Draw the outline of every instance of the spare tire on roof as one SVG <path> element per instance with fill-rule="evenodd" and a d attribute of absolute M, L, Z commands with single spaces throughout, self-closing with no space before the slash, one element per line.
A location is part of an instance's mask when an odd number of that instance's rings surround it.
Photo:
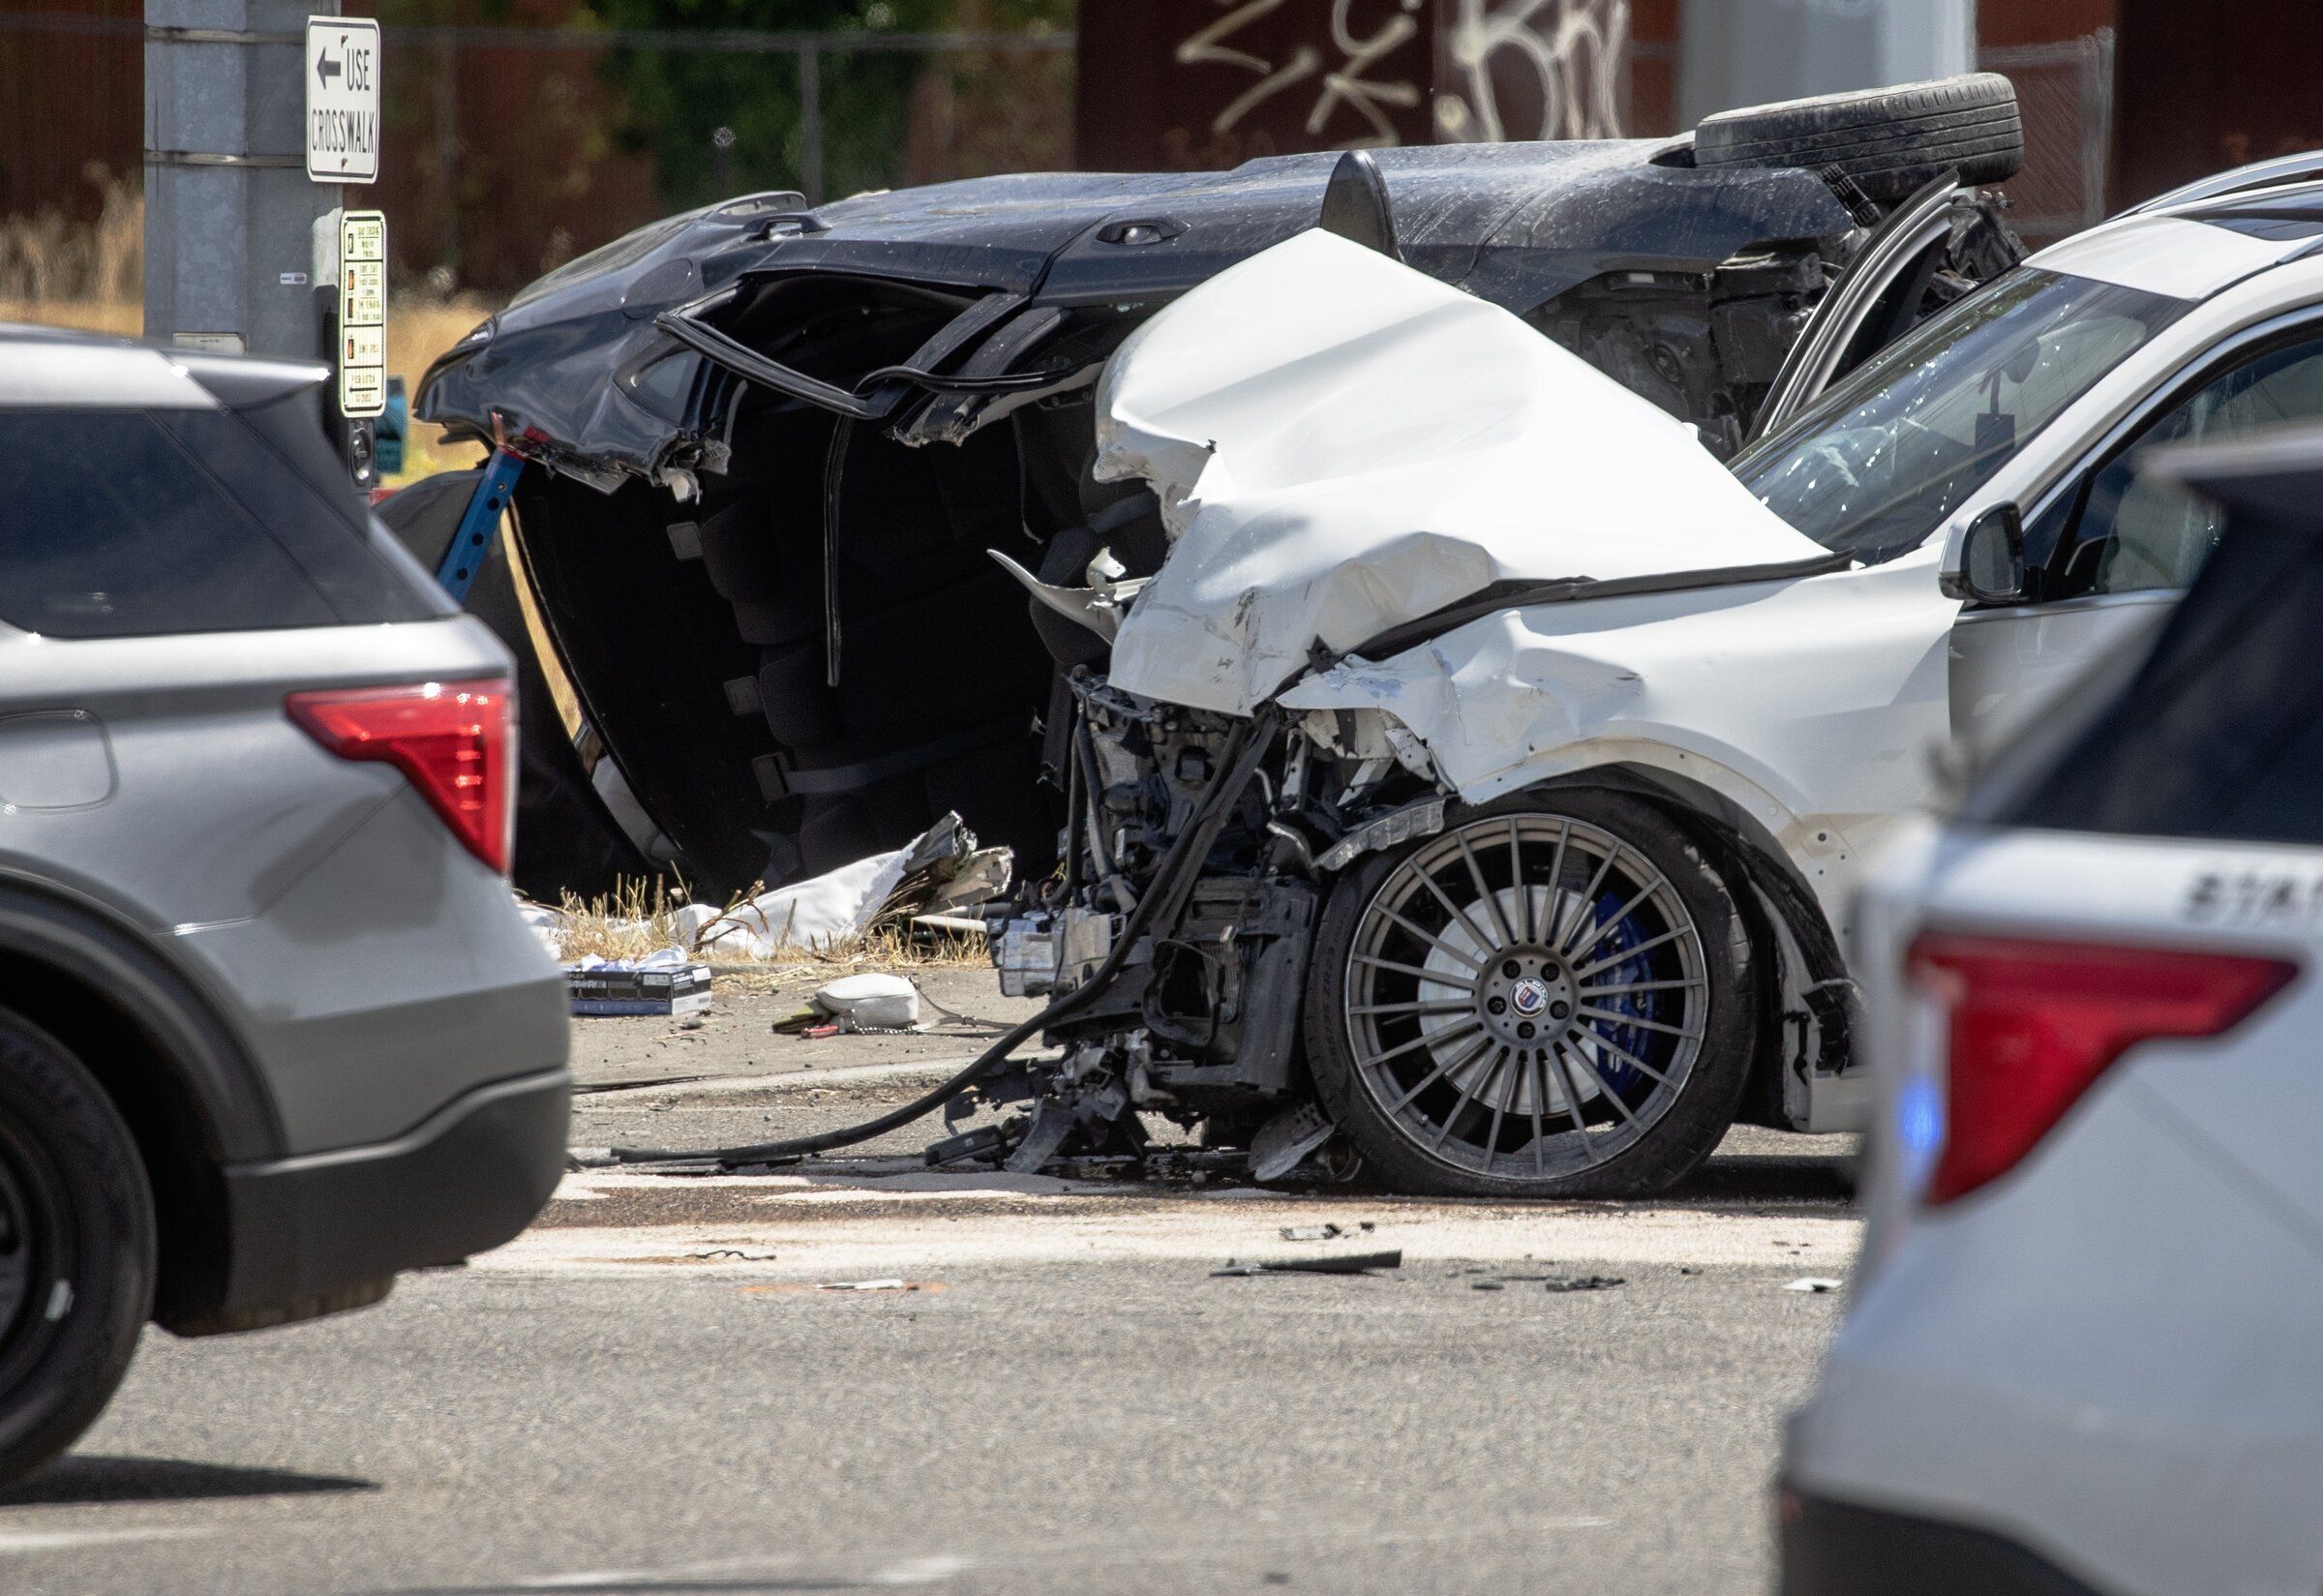
<path fill-rule="evenodd" d="M 2022 166 L 2023 138 L 2016 94 L 2008 77 L 1984 72 L 1897 87 L 1823 96 L 1717 113 L 1701 121 L 1693 142 L 1696 166 L 1836 167 L 1875 201 L 1889 202 L 1905 197 L 1947 170 L 1957 170 L 1964 184 L 2001 183 Z"/>

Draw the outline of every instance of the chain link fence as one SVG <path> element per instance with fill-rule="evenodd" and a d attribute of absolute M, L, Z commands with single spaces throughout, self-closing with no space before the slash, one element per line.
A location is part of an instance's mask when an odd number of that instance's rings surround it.
<path fill-rule="evenodd" d="M 391 240 L 398 280 L 450 291 L 506 292 L 588 248 L 676 211 L 755 190 L 797 189 L 810 199 L 1000 171 L 1071 166 L 1074 35 L 1068 29 L 937 32 L 700 30 L 407 25 L 386 22 L 381 180 L 359 196 L 394 218 Z M 84 231 L 140 172 L 143 141 L 141 15 L 60 12 L 0 12 L 0 215 L 77 220 Z"/>
<path fill-rule="evenodd" d="M 1978 68 L 2006 75 L 2017 87 L 2026 149 L 2024 171 L 2005 186 L 2014 205 L 2010 224 L 2031 242 L 2042 245 L 2096 224 L 2108 215 L 2107 181 L 2112 136 L 2115 35 L 2102 27 L 2086 36 L 2053 43 L 1981 48 Z"/>
<path fill-rule="evenodd" d="M 437 291 L 505 292 L 588 248 L 671 212 L 752 190 L 798 189 L 810 199 L 998 171 L 1071 167 L 1074 163 L 1075 34 L 1069 29 L 934 32 L 531 28 L 385 24 L 385 153 L 380 183 L 361 196 L 391 214 L 397 279 Z M 142 15 L 108 10 L 0 12 L 0 217 L 14 217 L 20 241 L 68 265 L 134 200 L 142 155 Z M 1433 105 L 1435 137 L 1567 136 L 1659 131 L 1681 45 L 1636 37 L 1627 0 L 1452 0 L 1442 43 L 1467 92 Z M 2027 140 L 2027 169 L 2009 185 L 2018 228 L 2036 242 L 2057 238 L 2103 218 L 2113 116 L 2114 34 L 2103 29 L 2067 42 L 1984 48 L 1977 63 L 2017 82 Z M 89 261 L 91 281 L 123 277 L 121 262 Z"/>

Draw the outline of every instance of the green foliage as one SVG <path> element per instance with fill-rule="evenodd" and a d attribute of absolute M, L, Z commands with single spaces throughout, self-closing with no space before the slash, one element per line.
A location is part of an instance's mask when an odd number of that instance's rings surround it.
<path fill-rule="evenodd" d="M 664 200 L 676 209 L 757 190 L 803 187 L 799 58 L 793 54 L 687 48 L 623 48 L 609 52 L 602 70 L 623 104 L 616 136 L 627 149 L 650 152 Z M 1071 26 L 1072 0 L 596 0 L 588 16 L 596 25 L 624 28 L 799 31 L 857 37 L 960 29 L 1011 31 L 1037 25 Z M 822 190 L 825 198 L 905 182 L 914 100 L 931 74 L 951 74 L 956 64 L 917 50 L 853 50 L 837 46 L 821 52 Z"/>

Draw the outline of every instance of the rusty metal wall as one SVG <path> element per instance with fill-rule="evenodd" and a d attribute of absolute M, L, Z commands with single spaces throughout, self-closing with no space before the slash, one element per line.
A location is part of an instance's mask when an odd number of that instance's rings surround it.
<path fill-rule="evenodd" d="M 2120 120 L 2112 198 L 2116 204 L 2131 203 L 2223 167 L 2323 147 L 2323 3 L 2303 0 L 2121 0 L 2117 99 Z"/>

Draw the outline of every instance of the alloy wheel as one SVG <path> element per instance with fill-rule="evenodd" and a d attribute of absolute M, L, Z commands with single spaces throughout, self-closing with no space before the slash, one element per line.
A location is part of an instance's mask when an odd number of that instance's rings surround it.
<path fill-rule="evenodd" d="M 1349 954 L 1342 1011 L 1359 1080 L 1388 1122 L 1428 1156 L 1477 1174 L 1514 1178 L 1557 1177 L 1602 1164 L 1641 1139 L 1684 1093 L 1702 1049 L 1709 991 L 1699 929 L 1676 888 L 1637 848 L 1586 821 L 1548 814 L 1481 817 L 1449 829 L 1407 857 L 1382 881 L 1362 911 Z"/>

